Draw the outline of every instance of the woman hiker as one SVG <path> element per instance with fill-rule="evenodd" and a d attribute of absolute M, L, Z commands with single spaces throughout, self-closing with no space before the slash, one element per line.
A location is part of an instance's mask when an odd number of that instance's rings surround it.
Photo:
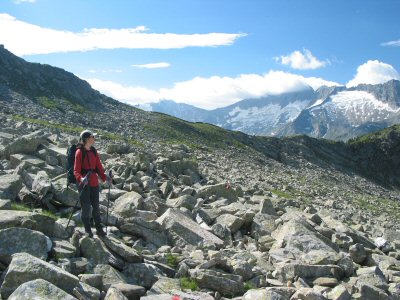
<path fill-rule="evenodd" d="M 85 130 L 80 134 L 80 138 L 75 155 L 74 173 L 77 183 L 77 187 L 80 195 L 81 213 L 81 219 L 84 225 L 85 231 L 90 237 L 93 237 L 90 224 L 90 219 L 91 207 L 97 235 L 101 237 L 106 235 L 102 228 L 101 223 L 99 203 L 99 184 L 98 175 L 105 182 L 111 183 L 111 179 L 104 171 L 104 169 L 100 161 L 99 155 L 93 146 L 95 142 L 95 134 L 88 130 Z"/>

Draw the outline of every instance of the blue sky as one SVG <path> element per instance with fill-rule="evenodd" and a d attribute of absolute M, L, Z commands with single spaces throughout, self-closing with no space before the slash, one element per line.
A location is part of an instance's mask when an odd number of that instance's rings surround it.
<path fill-rule="evenodd" d="M 134 104 L 157 101 L 166 98 L 206 108 L 213 108 L 228 105 L 243 98 L 256 97 L 304 88 L 307 83 L 316 88 L 322 84 L 379 83 L 392 78 L 399 79 L 400 55 L 400 0 L 330 1 L 311 0 L 299 1 L 235 0 L 124 1 L 86 0 L 2 0 L 0 6 L 0 41 L 6 48 L 29 61 L 45 63 L 63 68 L 85 79 L 100 91 L 120 100 Z M 131 42 L 124 41 L 133 37 Z"/>

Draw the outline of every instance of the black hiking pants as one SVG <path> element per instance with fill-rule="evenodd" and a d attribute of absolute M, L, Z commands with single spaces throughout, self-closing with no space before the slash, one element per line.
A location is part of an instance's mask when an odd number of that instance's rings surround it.
<path fill-rule="evenodd" d="M 80 194 L 81 214 L 81 219 L 84 225 L 86 232 L 91 232 L 90 228 L 90 216 L 92 211 L 92 217 L 93 217 L 96 228 L 101 228 L 101 223 L 99 203 L 99 186 L 93 187 L 88 185 L 82 189 L 82 186 L 78 186 L 78 190 Z"/>

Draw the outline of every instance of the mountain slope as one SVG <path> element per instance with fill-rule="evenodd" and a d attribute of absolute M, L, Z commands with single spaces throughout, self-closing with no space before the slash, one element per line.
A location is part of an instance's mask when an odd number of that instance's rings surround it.
<path fill-rule="evenodd" d="M 385 173 L 379 164 L 363 166 L 360 160 L 368 161 L 367 153 L 356 161 L 354 157 L 354 151 L 364 153 L 360 149 L 368 149 L 378 146 L 374 143 L 367 142 L 356 148 L 353 144 L 316 139 L 305 136 L 298 136 L 286 138 L 280 138 L 257 136 L 251 136 L 241 132 L 227 130 L 214 125 L 203 123 L 193 123 L 159 113 L 147 112 L 119 102 L 100 94 L 83 81 L 73 75 L 61 69 L 29 63 L 11 54 L 7 51 L 0 51 L 0 60 L 7 60 L 9 65 L 19 65 L 16 69 L 2 68 L 0 74 L 2 80 L 0 92 L 0 110 L 3 114 L 41 126 L 48 126 L 69 131 L 77 132 L 87 127 L 96 129 L 105 137 L 118 141 L 145 148 L 154 151 L 161 150 L 171 144 L 182 143 L 200 151 L 226 151 L 230 149 L 237 153 L 246 153 L 250 160 L 259 155 L 286 165 L 292 165 L 299 169 L 306 162 L 322 168 L 333 168 L 341 172 L 354 172 L 372 179 L 381 179 L 388 175 L 391 179 L 386 183 L 399 187 L 396 170 L 392 169 L 397 164 L 387 165 L 389 171 Z M 31 94 L 31 88 L 35 90 L 35 85 L 28 89 L 21 88 L 18 84 L 7 82 L 4 78 L 15 79 L 20 82 L 28 74 L 36 78 L 41 73 L 45 81 L 51 77 L 47 72 L 56 78 L 64 76 L 71 76 L 70 82 L 82 88 L 81 103 L 87 106 L 81 111 L 61 110 L 57 107 L 47 107 L 37 100 L 37 94 L 60 97 L 61 94 L 45 90 L 36 91 Z M 225 108 L 225 112 L 239 107 L 244 110 L 265 103 L 272 103 L 280 97 L 272 97 L 264 101 L 250 100 Z M 306 100 L 311 94 L 311 90 L 287 96 L 285 104 L 290 104 L 294 98 Z M 396 152 L 384 153 L 384 160 L 397 160 Z M 327 92 L 321 89 L 320 93 L 330 95 L 342 90 L 334 87 Z M 53 81 L 49 82 L 44 81 L 41 86 L 52 86 Z M 21 69 L 30 70 L 27 74 L 21 73 Z M 387 93 L 389 99 L 395 94 Z M 99 103 L 100 109 L 92 106 Z M 66 81 L 64 86 L 68 91 L 68 85 Z M 399 143 L 396 139 L 390 143 Z M 370 171 L 367 175 L 365 170 Z"/>
<path fill-rule="evenodd" d="M 73 74 L 62 69 L 47 65 L 36 63 L 29 63 L 11 53 L 2 46 L 0 46 L 0 87 L 6 87 L 14 92 L 24 95 L 28 95 L 31 99 L 48 106 L 59 107 L 71 106 L 73 108 L 87 108 L 91 110 L 105 110 L 105 103 L 114 102 L 111 98 L 107 97 L 92 89 L 88 83 Z"/>

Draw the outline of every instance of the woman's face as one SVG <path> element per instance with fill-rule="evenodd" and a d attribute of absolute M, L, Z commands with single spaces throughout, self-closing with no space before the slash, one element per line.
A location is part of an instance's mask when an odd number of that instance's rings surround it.
<path fill-rule="evenodd" d="M 90 147 L 94 145 L 95 141 L 95 137 L 92 135 L 87 139 L 86 144 L 86 146 Z"/>

